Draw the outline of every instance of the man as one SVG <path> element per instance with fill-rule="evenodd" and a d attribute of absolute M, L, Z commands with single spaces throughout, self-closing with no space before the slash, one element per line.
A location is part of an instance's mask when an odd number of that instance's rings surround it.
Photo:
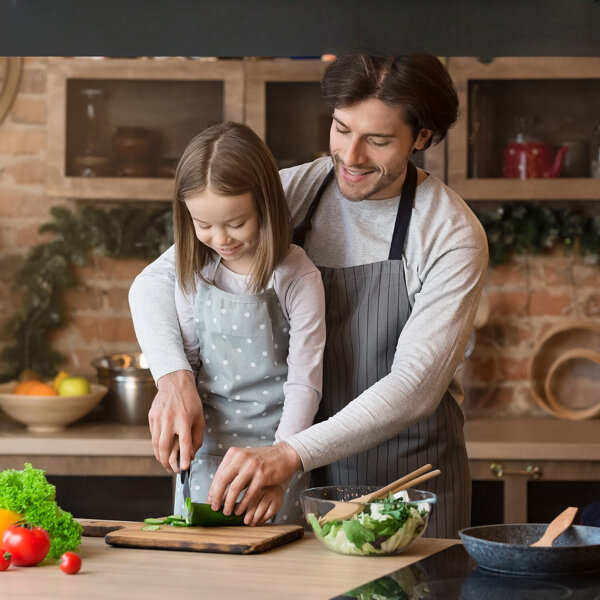
<path fill-rule="evenodd" d="M 323 395 L 316 425 L 274 446 L 250 449 L 230 448 L 213 480 L 208 501 L 230 514 L 241 491 L 247 489 L 235 512 L 245 511 L 262 487 L 283 482 L 298 470 L 313 470 L 314 485 L 362 484 L 382 486 L 429 462 L 443 474 L 421 486 L 437 494 L 438 500 L 427 531 L 430 536 L 453 537 L 470 522 L 470 479 L 463 435 L 462 390 L 455 378 L 475 316 L 487 263 L 487 245 L 483 228 L 462 200 L 434 177 L 414 167 L 410 155 L 442 140 L 456 118 L 458 103 L 453 83 L 440 61 L 432 56 L 384 57 L 349 52 L 330 64 L 323 78 L 323 95 L 332 110 L 330 157 L 280 172 L 296 228 L 295 240 L 321 270 L 327 302 Z M 203 422 L 202 409 L 181 344 L 175 316 L 169 323 L 152 323 L 152 315 L 172 301 L 174 272 L 171 255 L 165 254 L 138 276 L 129 296 L 139 342 L 153 370 L 159 390 L 148 417 L 156 456 L 167 470 L 178 471 L 177 453 L 181 449 L 181 468 L 185 469 L 202 440 Z"/>

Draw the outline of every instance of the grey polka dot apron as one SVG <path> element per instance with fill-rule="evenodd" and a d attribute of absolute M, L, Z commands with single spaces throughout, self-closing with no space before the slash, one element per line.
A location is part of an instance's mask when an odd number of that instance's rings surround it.
<path fill-rule="evenodd" d="M 287 359 L 289 344 L 289 324 L 285 317 L 272 285 L 261 294 L 239 295 L 224 291 L 204 281 L 200 281 L 194 304 L 194 318 L 202 362 L 197 378 L 197 388 L 203 404 L 205 423 L 203 443 L 192 462 L 190 470 L 190 489 L 192 502 L 205 502 L 215 473 L 229 447 L 255 447 L 272 445 L 282 413 L 284 400 L 283 385 L 287 375 Z M 273 522 L 302 523 L 302 511 L 297 497 L 300 490 L 305 488 L 309 477 L 297 472 L 293 478 L 285 497 L 284 503 Z M 180 478 L 177 478 L 174 514 L 185 514 Z M 212 281 L 218 265 L 216 261 L 207 278 Z"/>
<path fill-rule="evenodd" d="M 402 259 L 402 252 L 413 206 L 417 180 L 417 168 L 410 161 L 398 209 L 388 261 L 345 268 L 320 267 L 325 290 L 327 339 L 324 354 L 323 377 L 323 394 L 316 421 L 326 420 L 375 383 L 390 372 L 400 334 L 410 315 L 410 309 Z M 437 409 L 431 416 L 403 431 L 391 439 L 367 451 L 327 465 L 313 472 L 311 485 L 354 485 L 361 484 L 382 486 L 427 463 L 442 470 L 442 474 L 419 487 L 436 493 L 438 499 L 425 534 L 430 537 L 456 538 L 458 530 L 470 525 L 471 483 L 463 432 L 464 415 L 455 400 L 446 391 Z M 333 168 L 325 178 L 302 223 L 296 229 L 293 243 L 302 246 L 323 192 L 334 176 Z"/>

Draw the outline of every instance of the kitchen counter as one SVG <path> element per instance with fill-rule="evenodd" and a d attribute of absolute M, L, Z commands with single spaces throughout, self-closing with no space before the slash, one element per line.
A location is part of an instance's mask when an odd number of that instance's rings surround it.
<path fill-rule="evenodd" d="M 164 476 L 165 472 L 155 459 L 147 426 L 129 426 L 103 421 L 79 422 L 58 433 L 37 434 L 28 432 L 24 427 L 12 421 L 0 419 L 0 461 L 12 468 L 22 468 L 23 459 L 35 457 L 50 474 L 63 475 L 155 475 Z M 519 459 L 554 461 L 597 461 L 600 454 L 600 419 L 576 422 L 543 417 L 508 418 L 469 420 L 465 422 L 465 435 L 468 455 L 471 460 L 481 461 Z M 78 461 L 66 468 L 69 457 L 76 457 Z"/>
<path fill-rule="evenodd" d="M 107 546 L 102 538 L 84 537 L 80 550 L 83 563 L 81 572 L 73 576 L 66 575 L 52 562 L 29 568 L 10 567 L 2 576 L 1 597 L 37 600 L 100 599 L 143 600 L 192 597 L 204 600 L 295 600 L 326 600 L 373 579 L 415 562 L 460 542 L 456 540 L 418 539 L 404 554 L 387 557 L 360 557 L 339 555 L 326 549 L 312 534 L 306 533 L 302 539 L 260 554 L 242 555 L 123 548 Z"/>
<path fill-rule="evenodd" d="M 508 418 L 468 420 L 465 425 L 465 435 L 471 472 L 474 480 L 503 481 L 503 523 L 527 522 L 528 482 L 533 479 L 551 481 L 600 481 L 600 419 L 581 421 L 560 420 L 552 417 Z M 30 433 L 22 426 L 12 421 L 0 420 L 0 470 L 8 468 L 22 469 L 25 462 L 32 462 L 35 467 L 43 469 L 50 475 L 137 476 L 166 477 L 166 472 L 154 458 L 148 426 L 129 426 L 97 420 L 82 420 L 59 433 L 49 434 Z"/>
<path fill-rule="evenodd" d="M 519 417 L 509 418 L 466 420 L 464 429 L 468 456 L 472 460 L 523 459 L 558 460 L 597 461 L 600 456 L 600 419 L 577 421 L 562 420 L 551 417 Z"/>

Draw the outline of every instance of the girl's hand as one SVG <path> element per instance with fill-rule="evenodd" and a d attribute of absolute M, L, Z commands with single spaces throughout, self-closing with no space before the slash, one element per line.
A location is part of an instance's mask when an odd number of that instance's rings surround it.
<path fill-rule="evenodd" d="M 154 399 L 148 416 L 153 448 L 156 458 L 168 472 L 176 473 L 189 467 L 196 452 L 202 445 L 203 435 L 205 424 L 202 404 L 197 391 L 193 373 L 189 371 L 176 371 L 160 378 L 158 382 L 158 392 Z M 179 451 L 181 458 L 180 465 L 178 459 Z"/>
<path fill-rule="evenodd" d="M 261 489 L 257 495 L 257 500 L 248 507 L 244 519 L 244 524 L 254 526 L 263 524 L 274 516 L 283 504 L 284 498 L 284 490 L 278 485 L 273 485 Z"/>

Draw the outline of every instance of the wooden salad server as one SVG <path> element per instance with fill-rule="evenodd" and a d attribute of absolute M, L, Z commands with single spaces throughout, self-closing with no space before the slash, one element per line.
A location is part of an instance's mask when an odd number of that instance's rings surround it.
<path fill-rule="evenodd" d="M 429 472 L 432 468 L 432 464 L 427 464 L 380 489 L 347 502 L 337 502 L 336 506 L 319 519 L 320 525 L 335 520 L 347 520 L 364 509 L 359 503 L 367 503 L 385 497 L 390 493 L 395 493 L 413 487 L 441 474 L 439 469 Z"/>

